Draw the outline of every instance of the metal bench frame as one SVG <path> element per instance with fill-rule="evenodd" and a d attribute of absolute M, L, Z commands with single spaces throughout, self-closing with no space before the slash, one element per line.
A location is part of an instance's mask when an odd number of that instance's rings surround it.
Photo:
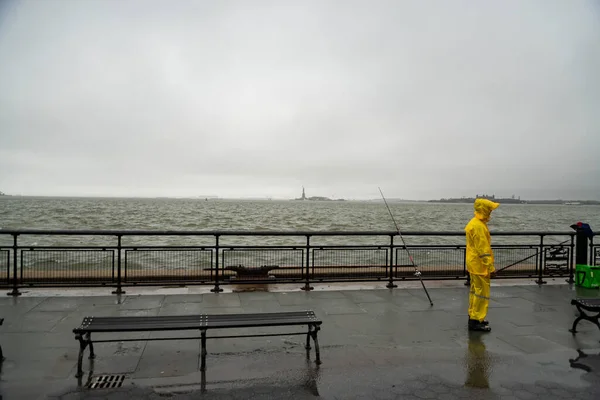
<path fill-rule="evenodd" d="M 201 371 L 206 371 L 206 339 L 214 339 L 300 335 L 306 335 L 306 344 L 307 356 L 310 352 L 310 338 L 314 340 L 316 359 L 316 363 L 321 364 L 318 340 L 318 332 L 322 323 L 311 310 L 304 311 L 245 314 L 211 314 L 141 317 L 97 317 L 89 316 L 84 318 L 80 327 L 73 329 L 74 334 L 80 345 L 76 378 L 83 377 L 82 360 L 85 349 L 89 346 L 90 351 L 89 359 L 95 359 L 93 343 L 139 341 L 174 340 L 201 339 Z M 183 330 L 200 330 L 201 337 L 170 337 L 135 339 L 92 340 L 91 334 L 104 333 L 167 331 L 180 331 Z M 245 328 L 254 328 L 284 326 L 299 326 L 308 325 L 308 331 L 265 334 L 256 334 L 220 336 L 207 336 L 207 330 L 212 329 Z"/>
<path fill-rule="evenodd" d="M 576 328 L 577 324 L 582 320 L 590 321 L 594 324 L 600 329 L 600 298 L 587 299 L 583 298 L 577 298 L 571 300 L 571 305 L 575 305 L 580 314 L 574 321 L 572 328 L 570 330 L 573 334 L 577 333 Z M 596 315 L 589 315 L 584 311 L 592 312 L 596 312 Z"/>

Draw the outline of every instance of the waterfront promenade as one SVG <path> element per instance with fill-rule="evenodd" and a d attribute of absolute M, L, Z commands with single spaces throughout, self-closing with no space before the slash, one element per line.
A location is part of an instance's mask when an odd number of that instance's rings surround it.
<path fill-rule="evenodd" d="M 0 340 L 6 359 L 2 365 L 0 391 L 3 399 L 169 398 L 260 399 L 287 398 L 359 399 L 545 398 L 591 399 L 600 397 L 600 329 L 584 321 L 575 337 L 568 330 L 577 312 L 569 303 L 573 296 L 599 296 L 598 291 L 577 289 L 564 283 L 564 279 L 556 279 L 541 287 L 529 281 L 495 280 L 489 314 L 492 332 L 471 334 L 466 330 L 468 289 L 459 281 L 426 282 L 435 306 L 430 306 L 419 282 L 400 283 L 402 287 L 390 290 L 381 285 L 315 285 L 315 291 L 304 292 L 293 286 L 271 287 L 271 292 L 210 293 L 208 288 L 128 288 L 124 296 L 109 295 L 111 289 L 24 289 L 22 297 L 0 297 L 0 314 L 5 320 L 0 329 Z M 123 387 L 109 390 L 85 388 L 91 361 L 84 357 L 84 378 L 80 384 L 74 376 L 79 346 L 72 333 L 84 316 L 154 315 L 264 312 L 311 309 L 324 321 L 319 337 L 323 364 L 318 367 L 311 361 L 307 362 L 302 336 L 208 340 L 207 374 L 199 373 L 199 341 L 120 342 L 94 345 L 97 356 L 93 363 L 93 377 L 104 374 L 125 374 Z M 588 355 L 579 359 L 579 368 L 574 368 L 568 360 L 578 358 L 578 349 Z"/>

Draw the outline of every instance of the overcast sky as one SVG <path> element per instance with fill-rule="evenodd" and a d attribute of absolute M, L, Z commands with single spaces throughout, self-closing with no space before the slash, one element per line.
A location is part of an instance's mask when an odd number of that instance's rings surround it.
<path fill-rule="evenodd" d="M 209 1 L 36 0 L 0 3 L 0 191 L 12 194 L 35 195 L 298 197 L 304 184 L 307 194 L 351 198 L 378 198 L 380 186 L 388 198 L 424 199 L 490 193 L 527 198 L 573 198 L 600 199 L 600 2 L 577 0 L 448 1 L 395 0 Z"/>

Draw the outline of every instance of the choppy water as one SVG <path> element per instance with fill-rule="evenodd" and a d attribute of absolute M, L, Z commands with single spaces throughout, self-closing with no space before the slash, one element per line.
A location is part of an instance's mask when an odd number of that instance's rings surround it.
<path fill-rule="evenodd" d="M 0 197 L 0 227 L 6 229 L 16 228 L 49 229 L 197 230 L 343 231 L 392 231 L 396 229 L 383 202 L 243 201 L 224 200 L 160 199 L 61 198 L 60 198 Z M 490 226 L 491 232 L 512 231 L 570 231 L 569 226 L 578 221 L 588 222 L 594 228 L 600 227 L 600 206 L 532 205 L 503 205 L 494 212 Z M 389 203 L 401 231 L 461 231 L 473 214 L 472 204 L 396 203 Z M 130 243 L 167 244 L 213 243 L 213 238 L 167 237 L 147 238 L 128 238 Z M 99 243 L 99 239 L 63 237 L 57 238 L 22 237 L 22 243 L 52 244 L 83 243 Z M 327 243 L 365 243 L 370 238 L 338 238 L 332 239 L 315 239 Z M 282 243 L 282 238 L 243 239 L 244 243 Z M 405 237 L 409 243 L 425 243 L 430 239 L 414 237 Z M 0 235 L 0 243 L 5 245 L 11 243 L 10 238 Z M 225 242 L 240 243 L 240 238 L 223 238 Z M 506 240 L 514 242 L 512 238 L 497 238 L 496 243 Z M 303 239 L 298 237 L 298 243 L 303 243 Z"/>

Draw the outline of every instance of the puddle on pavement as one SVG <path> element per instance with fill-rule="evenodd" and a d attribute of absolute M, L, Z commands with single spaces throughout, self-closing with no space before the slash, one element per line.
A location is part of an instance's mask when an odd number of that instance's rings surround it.
<path fill-rule="evenodd" d="M 498 380 L 512 380 L 516 378 L 523 383 L 536 386 L 538 381 L 544 381 L 543 371 L 532 370 L 532 364 L 549 368 L 548 373 L 556 374 L 559 370 L 565 368 L 565 352 L 541 355 L 529 355 L 527 361 L 517 364 L 495 354 L 490 354 L 486 348 L 487 333 L 479 332 L 469 332 L 466 354 L 463 359 L 465 374 L 464 387 L 493 390 Z M 576 358 L 568 358 L 569 364 L 571 368 L 584 371 L 585 381 L 596 381 L 600 375 L 600 350 L 596 349 L 583 351 L 578 349 Z M 509 365 L 513 373 L 511 377 L 505 376 Z M 501 376 L 492 376 L 495 370 L 501 371 Z M 564 384 L 564 382 L 553 381 L 553 383 Z M 496 382 L 490 386 L 490 381 Z M 577 385 L 573 380 L 571 384 Z"/>

